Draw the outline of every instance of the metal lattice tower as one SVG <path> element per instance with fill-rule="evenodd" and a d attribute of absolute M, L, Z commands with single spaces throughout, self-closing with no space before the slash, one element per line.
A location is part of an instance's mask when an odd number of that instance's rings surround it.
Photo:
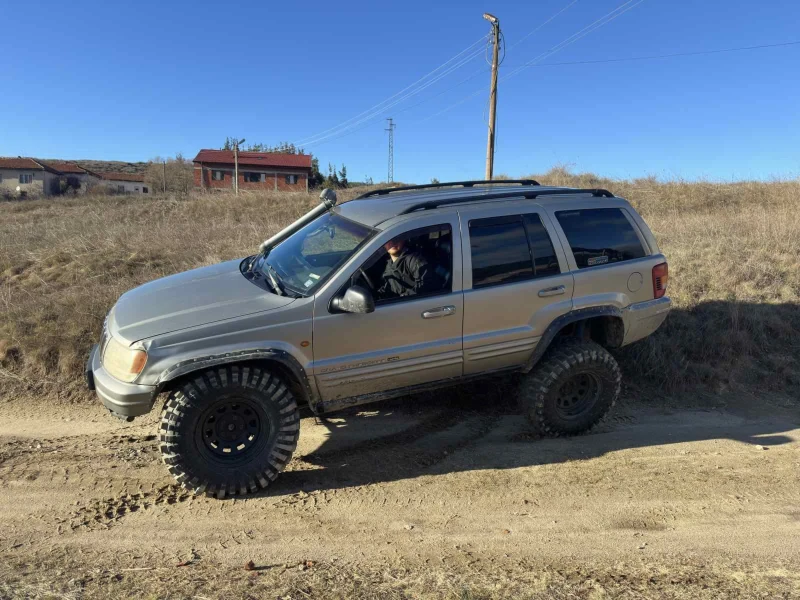
<path fill-rule="evenodd" d="M 393 118 L 387 118 L 388 126 L 385 130 L 389 132 L 388 160 L 388 174 L 387 183 L 393 183 L 393 133 L 396 126 L 393 122 Z"/>

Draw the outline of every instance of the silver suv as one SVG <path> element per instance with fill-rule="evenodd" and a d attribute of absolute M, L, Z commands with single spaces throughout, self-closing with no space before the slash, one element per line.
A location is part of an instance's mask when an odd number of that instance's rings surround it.
<path fill-rule="evenodd" d="M 129 420 L 150 411 L 159 393 L 168 393 L 158 434 L 164 462 L 183 487 L 221 497 L 255 491 L 273 482 L 291 458 L 299 436 L 299 403 L 307 403 L 313 415 L 491 375 L 513 372 L 523 412 L 542 435 L 574 434 L 589 429 L 607 413 L 619 394 L 621 373 L 608 348 L 618 348 L 650 335 L 665 319 L 672 304 L 666 295 L 667 264 L 646 224 L 627 201 L 602 189 L 549 188 L 531 180 L 462 182 L 374 190 L 339 206 L 331 189 L 322 192 L 320 205 L 263 244 L 256 255 L 155 280 L 124 294 L 107 315 L 100 344 L 93 348 L 86 369 L 87 382 L 113 414 Z"/>

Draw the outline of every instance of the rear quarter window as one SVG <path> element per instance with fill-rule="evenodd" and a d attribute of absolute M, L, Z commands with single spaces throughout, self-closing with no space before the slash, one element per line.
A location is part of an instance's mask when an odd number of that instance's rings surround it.
<path fill-rule="evenodd" d="M 637 233 L 620 208 L 598 208 L 563 211 L 556 211 L 556 216 L 569 242 L 578 268 L 584 268 L 642 258 L 646 253 Z"/>

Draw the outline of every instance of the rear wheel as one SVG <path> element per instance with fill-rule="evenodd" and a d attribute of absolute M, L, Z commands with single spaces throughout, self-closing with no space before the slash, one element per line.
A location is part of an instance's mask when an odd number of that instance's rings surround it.
<path fill-rule="evenodd" d="M 532 373 L 521 382 L 520 402 L 527 417 L 540 434 L 553 436 L 577 434 L 588 430 L 600 421 L 613 406 L 619 394 L 621 381 L 621 372 L 616 361 L 607 350 L 592 341 L 569 340 L 559 343 L 548 352 Z"/>
<path fill-rule="evenodd" d="M 234 365 L 207 371 L 187 380 L 171 393 L 165 405 L 160 426 L 160 445 L 163 459 L 172 474 L 181 485 L 196 492 L 222 497 L 253 492 L 268 486 L 286 466 L 295 450 L 299 433 L 299 411 L 293 395 L 281 378 L 262 368 Z"/>

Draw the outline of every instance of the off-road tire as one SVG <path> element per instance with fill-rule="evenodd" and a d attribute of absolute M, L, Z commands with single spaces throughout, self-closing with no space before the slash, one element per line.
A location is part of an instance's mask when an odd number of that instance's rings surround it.
<path fill-rule="evenodd" d="M 163 460 L 174 477 L 182 486 L 198 494 L 203 493 L 220 498 L 233 495 L 251 493 L 267 487 L 287 465 L 296 447 L 299 434 L 299 411 L 295 400 L 287 385 L 279 376 L 259 367 L 233 365 L 210 370 L 187 379 L 171 392 L 165 404 L 159 430 L 160 447 Z"/>
<path fill-rule="evenodd" d="M 608 351 L 594 342 L 578 340 L 565 340 L 550 348 L 532 372 L 524 377 L 520 385 L 520 402 L 522 410 L 538 434 L 545 436 L 573 435 L 587 431 L 601 421 L 615 403 L 620 391 L 621 373 L 618 363 Z"/>

